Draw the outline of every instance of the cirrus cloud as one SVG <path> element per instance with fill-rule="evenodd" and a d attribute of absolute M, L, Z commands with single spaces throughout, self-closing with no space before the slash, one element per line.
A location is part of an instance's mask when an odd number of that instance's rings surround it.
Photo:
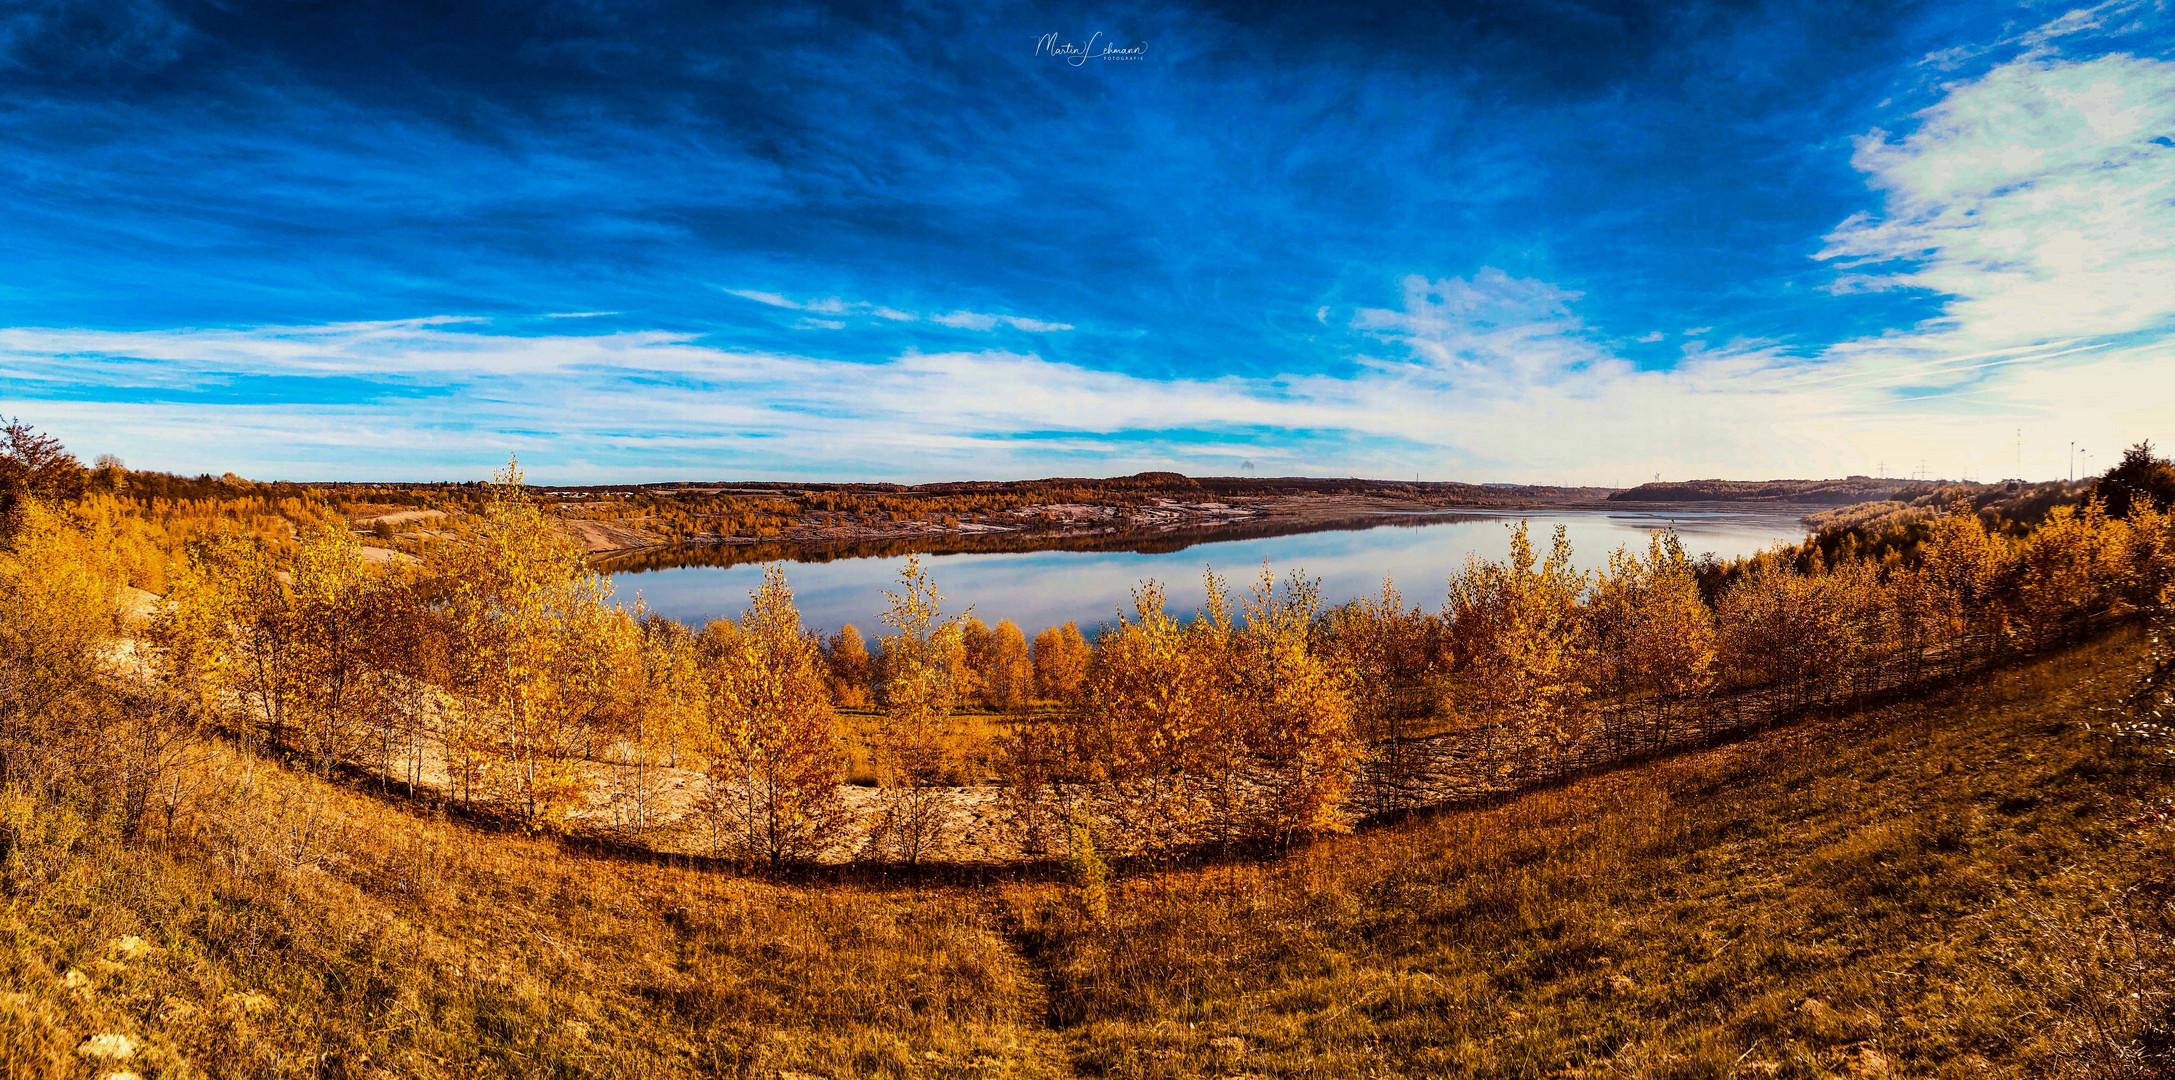
<path fill-rule="evenodd" d="M 1355 308 L 1340 322 L 1311 301 L 1295 312 L 1349 363 L 1347 370 L 1155 377 L 1023 349 L 907 350 L 846 359 L 803 347 L 750 349 L 679 331 L 516 334 L 489 320 L 451 317 L 296 326 L 121 331 L 59 327 L 0 329 L 0 387 L 18 410 L 89 452 L 113 450 L 144 466 L 310 477 L 478 476 L 506 451 L 531 457 L 539 479 L 780 475 L 923 479 L 1180 468 L 1190 472 L 1343 473 L 1622 484 L 1663 475 L 1829 475 L 1925 461 L 1936 474 L 2011 472 L 2014 427 L 2029 424 L 2040 447 L 2079 437 L 2104 451 L 2166 433 L 2175 400 L 2175 142 L 2175 64 L 2120 54 L 2076 62 L 2034 54 L 1949 87 L 1908 133 L 1867 132 L 1851 158 L 1882 202 L 1832 228 L 1817 258 L 1839 270 L 1830 293 L 1915 288 L 1942 298 L 1933 318 L 1816 347 L 1688 329 L 1681 355 L 1665 365 L 1627 358 L 1582 312 L 1594 299 L 1558 283 L 1484 266 L 1462 275 L 1406 274 L 1395 305 Z M 726 290 L 824 329 L 873 320 L 1051 335 L 1070 324 L 964 310 L 927 313 L 840 298 Z M 2060 454 L 2027 454 L 2026 473 L 2059 475 Z"/>

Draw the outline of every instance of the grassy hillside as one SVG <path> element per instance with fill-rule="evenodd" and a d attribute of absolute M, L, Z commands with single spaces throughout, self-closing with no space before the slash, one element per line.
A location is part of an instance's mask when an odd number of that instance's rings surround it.
<path fill-rule="evenodd" d="M 2101 712 L 2127 689 L 2143 643 L 2129 634 L 1999 673 L 1940 699 L 1798 726 L 1718 749 L 1316 844 L 1279 862 L 1174 869 L 1116 881 L 1106 919 L 1090 918 L 1065 882 L 766 881 L 702 867 L 617 861 L 523 836 L 483 832 L 216 749 L 185 772 L 199 807 L 134 846 L 114 841 L 90 808 L 57 816 L 12 804 L 0 935 L 0 1073 L 13 1077 L 180 1076 L 1594 1076 L 2047 1075 L 2093 1047 L 2092 1001 L 2116 1040 L 2155 1016 L 2166 1053 L 2168 950 L 2129 886 L 2169 867 L 2169 776 L 2153 759 L 2110 742 Z"/>
<path fill-rule="evenodd" d="M 2093 1026 L 2076 1013 L 2077 994 L 2111 994 L 2110 1034 L 2128 1031 L 2142 1011 L 2157 1017 L 2159 1069 L 2169 1068 L 2171 954 L 2166 936 L 2088 944 L 2115 926 L 2102 908 L 2134 882 L 2171 869 L 2167 770 L 2109 741 L 2102 709 L 2131 683 L 2139 644 L 2131 636 L 2045 659 L 1940 699 L 1801 725 L 1733 746 L 1593 777 L 1485 809 L 1457 812 L 1316 845 L 1284 862 L 1153 876 L 1123 883 L 1100 924 L 1031 887 L 1008 892 L 1083 1071 L 1132 1076 L 1186 1076 L 1236 1070 L 1274 1076 L 1596 1076 L 2047 1075 L 2092 1042 Z"/>
<path fill-rule="evenodd" d="M 1894 493 L 1913 485 L 1909 480 L 1854 476 L 1843 479 L 1803 480 L 1737 481 L 1714 479 L 1652 482 L 1608 494 L 1609 501 L 1632 501 L 1696 502 L 1702 501 L 1799 503 L 1808 504 L 1848 504 L 1895 497 Z"/>
<path fill-rule="evenodd" d="M 203 813 L 143 847 L 120 847 L 82 819 L 47 821 L 10 855 L 0 942 L 0 998 L 0 1076 L 77 1077 L 123 1068 L 145 1077 L 766 1076 L 1051 1075 L 1056 1052 L 1035 987 L 981 898 L 956 888 L 787 887 L 739 876 L 569 852 L 554 842 L 415 817 L 397 805 L 220 752 L 201 763 L 198 782 L 217 789 Z M 95 1059 L 78 1051 L 103 1034 L 137 1044 L 128 1058 Z"/>

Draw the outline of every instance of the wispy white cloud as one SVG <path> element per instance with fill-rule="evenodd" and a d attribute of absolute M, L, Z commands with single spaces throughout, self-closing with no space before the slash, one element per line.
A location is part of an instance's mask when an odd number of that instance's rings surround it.
<path fill-rule="evenodd" d="M 1003 351 L 907 353 L 880 364 L 729 350 L 662 333 L 515 338 L 443 323 L 114 334 L 28 329 L 0 331 L 0 379 L 145 388 L 138 403 L 41 401 L 38 415 L 89 452 L 115 451 L 141 464 L 295 475 L 385 474 L 388 447 L 410 457 L 461 456 L 471 473 L 503 453 L 520 451 L 544 479 L 636 471 L 649 475 L 839 474 L 920 478 L 1178 467 L 1224 472 L 1238 456 L 1319 471 L 1626 483 L 1650 473 L 1755 476 L 1862 471 L 1875 454 L 1896 462 L 1934 455 L 1927 438 L 1954 442 L 1985 426 L 1978 412 L 1897 397 L 1896 381 L 1923 383 L 1971 365 L 2021 360 L 2002 395 L 2034 394 L 2042 410 L 2105 407 L 2089 388 L 2121 379 L 2123 410 L 2172 393 L 2164 350 L 2045 350 L 2010 356 L 1936 358 L 1906 372 L 1847 356 L 1799 361 L 1760 344 L 1702 352 L 1667 371 L 1639 370 L 1593 343 L 1557 289 L 1487 272 L 1469 281 L 1416 281 L 1404 309 L 1360 313 L 1385 351 L 1357 375 L 1157 380 Z M 218 386 L 228 374 L 373 379 L 385 396 L 333 404 L 200 405 L 185 395 Z"/>
<path fill-rule="evenodd" d="M 728 289 L 724 291 L 729 294 L 770 306 L 799 310 L 808 310 L 804 304 L 792 300 L 780 294 L 753 290 Z"/>
<path fill-rule="evenodd" d="M 1954 86 L 1900 139 L 1878 129 L 1859 139 L 1853 160 L 1885 200 L 1881 212 L 1855 214 L 1832 231 L 1819 257 L 1839 266 L 1881 266 L 1880 273 L 1841 274 L 1828 291 L 1840 293 L 1896 288 L 1925 289 L 1944 297 L 1940 315 L 1921 324 L 1837 345 L 1822 355 L 1823 386 L 1877 388 L 1889 393 L 1880 414 L 1918 425 L 1917 443 L 1937 456 L 1976 462 L 1987 474 L 2014 472 L 2013 440 L 2019 425 L 2045 450 L 2076 438 L 2109 450 L 2138 438 L 2167 436 L 2175 418 L 2175 252 L 2175 73 L 2175 64 L 2118 54 L 2075 63 L 2036 53 Z M 2105 4 L 2043 26 L 2047 38 L 2119 15 L 2133 5 Z M 2041 458 L 2035 476 L 2060 472 L 2059 455 Z"/>
<path fill-rule="evenodd" d="M 987 332 L 1003 325 L 1029 333 L 1048 333 L 1076 329 L 1071 324 L 1014 316 L 957 310 L 946 313 L 924 314 L 863 302 L 849 302 L 837 297 L 797 301 L 777 293 L 752 290 L 727 289 L 726 293 L 773 307 L 832 315 L 856 315 L 901 322 L 926 321 L 953 328 Z M 806 320 L 800 325 L 834 329 L 844 328 L 844 323 L 833 320 Z"/>
<path fill-rule="evenodd" d="M 2114 54 L 2078 64 L 2031 58 L 1999 66 L 1982 78 L 1959 86 L 1921 115 L 1919 129 L 1898 140 L 1877 129 L 1860 140 L 1853 161 L 1886 197 L 1886 214 L 1858 214 L 1834 229 L 1819 257 L 1842 264 L 1907 263 L 1913 267 L 1872 278 L 1845 275 L 1845 291 L 1865 285 L 1924 288 L 1949 297 L 1942 320 L 1919 331 L 1954 339 L 1965 348 L 1993 347 L 2060 336 L 2107 335 L 2168 328 L 2175 309 L 2175 145 L 2175 63 Z"/>
<path fill-rule="evenodd" d="M 2015 426 L 2031 428 L 2025 472 L 2056 476 L 2068 438 L 2111 452 L 2138 438 L 2168 436 L 2175 397 L 2175 149 L 2153 140 L 2175 128 L 2175 64 L 2121 56 L 2075 64 L 2033 56 L 1952 88 L 1908 135 L 1868 134 L 1854 156 L 1884 203 L 1835 227 L 1821 258 L 1862 267 L 1863 286 L 1927 289 L 1947 299 L 1935 319 L 1808 352 L 1768 341 L 1697 342 L 1665 370 L 1635 365 L 1579 317 L 1580 293 L 1490 268 L 1465 277 L 1406 277 L 1397 306 L 1356 310 L 1345 323 L 1359 351 L 1352 374 L 1156 379 L 1004 350 L 905 353 L 874 363 L 716 347 L 693 335 L 649 332 L 513 337 L 477 321 L 445 318 L 309 327 L 131 332 L 25 328 L 0 330 L 0 385 L 37 403 L 38 418 L 87 452 L 116 451 L 141 464 L 292 475 L 385 475 L 392 460 L 461 463 L 425 475 L 480 475 L 495 456 L 521 451 L 542 478 L 815 474 L 916 478 L 1126 471 L 1153 466 L 1231 472 L 1242 457 L 1274 470 L 1627 484 L 1651 475 L 1831 475 L 1926 462 L 1936 474 L 2012 472 Z M 734 292 L 822 325 L 868 318 L 1047 333 L 1065 324 L 966 311 L 923 314 L 839 299 Z M 376 385 L 380 397 L 323 403 L 201 404 L 201 395 L 257 375 Z M 82 386 L 107 386 L 118 401 L 67 400 Z"/>
<path fill-rule="evenodd" d="M 2126 16 L 2134 15 L 2147 6 L 2140 0 L 2105 0 L 2091 7 L 2070 10 L 2050 21 L 2023 33 L 2016 38 L 2016 42 L 2029 46 L 2043 46 L 2062 38 L 2078 34 L 2106 29 Z"/>

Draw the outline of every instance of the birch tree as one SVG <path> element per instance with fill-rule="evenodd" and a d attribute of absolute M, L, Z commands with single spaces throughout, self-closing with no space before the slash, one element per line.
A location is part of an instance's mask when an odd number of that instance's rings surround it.
<path fill-rule="evenodd" d="M 701 802 L 723 852 L 772 865 L 816 859 L 840 839 L 850 821 L 843 798 L 843 742 L 826 687 L 828 674 L 817 639 L 802 630 L 790 590 L 780 567 L 767 565 L 764 577 L 734 632 L 704 636 L 708 680 L 706 742 L 711 786 Z"/>
<path fill-rule="evenodd" d="M 533 828 L 555 827 L 585 798 L 591 777 L 582 760 L 594 745 L 595 724 L 612 716 L 607 680 L 593 665 L 601 648 L 617 663 L 627 658 L 628 619 L 606 615 L 610 584 L 585 569 L 580 549 L 527 491 L 516 462 L 496 474 L 468 545 L 455 551 L 442 568 L 455 662 L 452 673 L 458 700 L 447 734 L 449 758 L 470 789 L 484 785 L 518 818 Z"/>
<path fill-rule="evenodd" d="M 1589 646 L 1578 603 L 1586 578 L 1572 568 L 1570 547 L 1562 525 L 1557 527 L 1545 562 L 1535 554 L 1524 521 L 1512 527 L 1512 549 L 1508 562 L 1483 561 L 1471 555 L 1463 572 L 1451 581 L 1444 613 L 1456 666 L 1454 686 L 1459 707 L 1509 738 L 1517 767 L 1532 768 L 1539 754 L 1566 746 L 1578 736 L 1585 713 Z"/>
<path fill-rule="evenodd" d="M 958 764 L 950 727 L 961 696 L 953 678 L 961 648 L 959 618 L 942 612 L 942 598 L 916 556 L 910 556 L 900 575 L 900 590 L 885 593 L 890 605 L 882 620 L 895 631 L 882 639 L 882 700 L 885 719 L 873 745 L 881 782 L 881 818 L 871 844 L 879 853 L 916 865 L 934 851 L 946 826 L 942 791 Z"/>

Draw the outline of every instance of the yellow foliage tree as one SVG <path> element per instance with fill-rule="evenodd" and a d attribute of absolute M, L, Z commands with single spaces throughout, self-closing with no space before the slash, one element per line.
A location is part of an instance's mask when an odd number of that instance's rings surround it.
<path fill-rule="evenodd" d="M 1834 677 L 1845 670 L 1855 651 L 1858 628 L 1849 619 L 1844 590 L 1823 574 L 1801 574 L 1776 563 L 1763 563 L 1726 593 L 1718 609 L 1718 651 L 1724 663 L 1745 685 L 1770 687 L 1782 708 L 1799 707 L 1834 690 Z"/>
<path fill-rule="evenodd" d="M 1221 668 L 1232 685 L 1228 694 L 1241 741 L 1254 768 L 1253 785 L 1258 803 L 1247 817 L 1252 837 L 1280 846 L 1317 834 L 1347 830 L 1344 806 L 1352 791 L 1360 751 L 1343 679 L 1309 649 L 1309 636 L 1320 610 L 1319 583 L 1293 572 L 1280 586 L 1265 566 L 1251 596 L 1243 602 L 1245 627 L 1229 639 L 1228 659 Z"/>
<path fill-rule="evenodd" d="M 1164 588 L 1154 580 L 1141 583 L 1133 592 L 1134 614 L 1103 632 L 1091 656 L 1066 736 L 1067 772 L 1088 790 L 1093 809 L 1077 809 L 1079 815 L 1109 817 L 1112 834 L 1096 843 L 1107 851 L 1136 850 L 1197 841 L 1212 823 L 1237 821 L 1244 760 L 1228 733 L 1233 714 L 1219 667 L 1231 626 L 1219 581 L 1209 578 L 1210 610 L 1186 625 L 1166 613 Z"/>
<path fill-rule="evenodd" d="M 1593 650 L 1594 682 L 1619 700 L 1616 711 L 1624 720 L 1644 713 L 1635 743 L 1649 749 L 1661 745 L 1686 710 L 1698 710 L 1712 686 L 1715 654 L 1715 620 L 1701 596 L 1691 563 L 1673 531 L 1653 533 L 1642 558 L 1623 547 L 1612 553 L 1608 568 L 1599 575 L 1587 600 Z"/>
<path fill-rule="evenodd" d="M 825 641 L 825 655 L 829 670 L 832 697 L 839 707 L 851 709 L 864 709 L 870 706 L 870 685 L 873 673 L 872 660 L 861 632 L 850 623 L 842 626 Z"/>
<path fill-rule="evenodd" d="M 2031 636 L 2042 643 L 2075 635 L 2093 614 L 2114 610 L 2122 601 L 2121 582 L 2130 569 L 2124 556 L 2128 554 L 2127 528 L 2109 518 L 2096 497 L 2079 506 L 2058 506 L 2024 538 L 2016 553 L 2020 575 L 2019 588 L 2023 620 Z"/>
<path fill-rule="evenodd" d="M 1002 620 L 990 632 L 980 674 L 983 698 L 990 708 L 1017 714 L 1026 710 L 1033 696 L 1034 680 L 1028 645 L 1020 628 L 1009 620 Z"/>
<path fill-rule="evenodd" d="M 827 692 L 828 673 L 817 640 L 803 631 L 782 569 L 772 564 L 733 633 L 705 634 L 704 646 L 708 687 L 704 751 L 710 759 L 711 788 L 700 801 L 723 852 L 773 865 L 816 859 L 836 843 L 850 822 L 842 795 L 842 738 Z"/>
<path fill-rule="evenodd" d="M 1451 581 L 1445 613 L 1455 665 L 1453 688 L 1460 708 L 1506 736 L 1515 763 L 1531 769 L 1542 754 L 1568 745 L 1578 735 L 1585 711 L 1588 640 L 1578 604 L 1586 577 L 1574 570 L 1564 528 L 1558 525 L 1545 562 L 1536 556 L 1523 521 L 1512 528 L 1512 551 L 1507 564 L 1470 557 L 1463 572 Z"/>
<path fill-rule="evenodd" d="M 519 819 L 536 828 L 555 826 L 585 798 L 591 776 L 582 764 L 601 734 L 623 722 L 629 706 L 624 689 L 639 678 L 638 634 L 626 613 L 609 606 L 610 583 L 585 569 L 580 549 L 528 492 L 515 462 L 496 474 L 468 545 L 454 550 L 440 567 L 454 661 L 451 674 L 458 703 L 449 719 L 446 741 L 449 761 L 467 790 L 485 786 Z"/>
<path fill-rule="evenodd" d="M 704 725 L 707 703 L 706 681 L 694 638 L 683 624 L 652 612 L 638 611 L 634 620 L 638 632 L 641 673 L 639 697 L 621 741 L 620 770 L 616 773 L 612 800 L 619 828 L 638 837 L 661 822 L 660 780 L 664 769 L 681 765 L 685 753 L 692 750 Z"/>
<path fill-rule="evenodd" d="M 98 710 L 105 655 L 118 633 L 118 575 L 103 537 L 77 529 L 65 514 L 27 495 L 14 504 L 13 531 L 0 551 L 0 782 L 10 787 L 42 788 L 66 781 L 71 770 L 82 765 L 68 736 Z"/>
<path fill-rule="evenodd" d="M 958 631 L 946 653 L 945 659 L 954 691 L 962 702 L 973 700 L 989 705 L 986 678 L 994 643 L 992 631 L 978 618 L 966 616 L 959 621 Z"/>
<path fill-rule="evenodd" d="M 1340 676 L 1352 708 L 1358 738 L 1369 748 L 1362 774 L 1363 798 L 1370 812 L 1381 813 L 1415 805 L 1424 800 L 1426 757 L 1419 744 L 1422 727 L 1437 709 L 1437 694 L 1429 679 L 1437 670 L 1437 628 L 1435 622 L 1417 608 L 1406 609 L 1395 585 L 1386 578 L 1379 596 L 1357 599 L 1332 609 L 1319 625 L 1319 650 Z"/>
<path fill-rule="evenodd" d="M 387 722 L 389 697 L 380 665 L 385 626 L 381 617 L 387 585 L 363 560 L 358 540 L 338 519 L 304 531 L 294 558 L 291 595 L 286 615 L 291 621 L 291 725 L 293 745 L 316 771 L 326 774 L 367 747 Z"/>
<path fill-rule="evenodd" d="M 94 514 L 84 521 L 33 496 L 15 502 L 6 543 L 0 545 L 0 788 L 10 810 L 0 822 L 0 847 L 12 847 L 34 814 L 57 799 L 87 799 L 90 818 L 115 821 L 122 840 L 136 839 L 153 813 L 165 810 L 167 823 L 190 785 L 179 765 L 195 755 L 196 733 L 190 710 L 143 676 L 130 643 L 120 639 L 122 570 L 110 521 Z M 5 876 L 16 878 L 22 860 L 10 857 Z"/>
<path fill-rule="evenodd" d="M 961 695 L 953 680 L 961 647 L 959 617 L 946 617 L 941 608 L 942 598 L 916 556 L 910 556 L 900 575 L 900 590 L 885 594 L 891 605 L 882 618 L 895 632 L 882 638 L 882 700 L 885 716 L 873 746 L 881 780 L 882 814 L 870 841 L 873 852 L 915 865 L 934 852 L 948 823 L 942 790 L 958 766 L 951 723 Z"/>
<path fill-rule="evenodd" d="M 2119 586 L 2128 606 L 2142 608 L 2175 603 L 2175 507 L 2163 509 L 2147 504 L 2133 507 L 2124 523 L 2127 528 L 2113 559 L 2121 569 Z"/>
<path fill-rule="evenodd" d="M 2000 538 L 1989 532 L 1967 505 L 1959 503 L 1932 524 L 1922 555 L 1923 588 L 1929 617 L 1951 670 L 1960 670 L 1973 653 L 1992 651 L 2006 637 L 2008 614 L 1998 595 L 2009 566 L 2009 551 Z"/>
<path fill-rule="evenodd" d="M 1047 628 L 1036 636 L 1031 650 L 1036 692 L 1043 698 L 1061 701 L 1067 700 L 1077 693 L 1086 674 L 1090 653 L 1089 645 L 1076 623 L 1068 621 L 1064 626 Z"/>
<path fill-rule="evenodd" d="M 170 681 L 190 688 L 210 714 L 238 717 L 238 732 L 247 742 L 266 737 L 275 748 L 286 748 L 299 679 L 295 664 L 300 626 L 289 590 L 270 551 L 255 539 L 231 528 L 222 528 L 190 546 L 185 567 L 173 577 L 167 603 L 152 632 Z"/>

